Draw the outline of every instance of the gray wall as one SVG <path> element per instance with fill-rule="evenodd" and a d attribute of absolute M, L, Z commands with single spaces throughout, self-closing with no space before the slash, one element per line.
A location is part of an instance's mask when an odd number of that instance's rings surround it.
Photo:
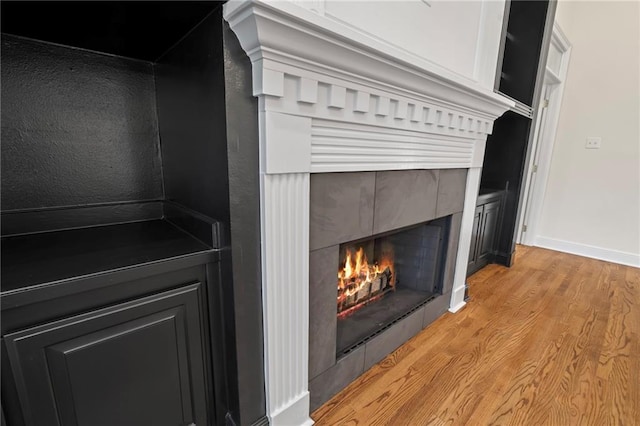
<path fill-rule="evenodd" d="M 467 169 L 444 169 L 442 170 L 414 170 L 367 172 L 312 174 L 310 184 L 310 251 L 363 238 L 396 229 L 424 222 L 463 210 Z"/>

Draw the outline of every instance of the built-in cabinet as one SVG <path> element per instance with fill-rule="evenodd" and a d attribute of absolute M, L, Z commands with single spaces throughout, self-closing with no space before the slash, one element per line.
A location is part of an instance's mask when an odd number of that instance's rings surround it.
<path fill-rule="evenodd" d="M 205 349 L 207 344 L 204 287 L 205 283 L 197 282 L 159 293 L 75 315 L 45 322 L 40 325 L 5 334 L 3 340 L 6 346 L 9 374 L 13 377 L 21 410 L 25 423 L 34 425 L 77 424 L 98 425 L 135 424 L 164 425 L 211 424 L 215 416 L 208 401 L 207 389 L 212 389 L 212 383 L 206 371 L 209 358 Z"/>
<path fill-rule="evenodd" d="M 3 274 L 2 313 L 2 402 L 10 425 L 125 424 L 218 424 L 225 415 L 227 404 L 224 398 L 226 374 L 223 363 L 215 363 L 221 356 L 220 330 L 223 323 L 220 302 L 222 251 L 194 245 L 191 252 L 178 256 L 163 256 L 162 260 L 57 280 L 51 274 L 75 269 L 65 261 L 86 261 L 88 266 L 97 266 L 96 249 L 74 254 L 69 250 L 71 245 L 84 245 L 67 230 L 19 237 L 8 237 L 3 240 L 3 253 L 10 255 L 8 271 Z M 50 280 L 25 287 L 16 285 L 44 279 L 41 267 L 54 258 L 60 263 L 58 270 L 48 267 Z M 147 222 L 123 225 L 140 244 L 139 227 L 147 227 Z M 91 228 L 94 236 L 105 230 L 112 231 L 114 242 L 123 242 L 113 226 Z M 41 261 L 26 254 L 38 251 L 29 244 L 34 239 L 42 244 Z M 185 238 L 176 232 L 171 243 L 184 248 Z M 49 239 L 55 239 L 59 252 L 46 255 L 51 248 Z M 156 221 L 151 228 L 160 235 L 163 226 Z M 69 244 L 53 238 L 56 232 L 60 238 L 70 237 Z M 17 258 L 26 259 L 21 269 L 15 262 Z M 154 254 L 140 245 L 135 249 Z M 107 250 L 101 255 L 111 257 L 106 240 Z M 74 233 L 84 233 L 90 230 L 80 229 Z M 133 252 L 123 245 L 123 252 Z"/>
<path fill-rule="evenodd" d="M 496 228 L 496 239 L 492 241 L 492 255 L 477 252 L 476 241 L 472 239 L 469 273 L 483 267 L 487 260 L 508 266 L 512 265 L 515 248 L 516 227 L 526 164 L 533 136 L 535 116 L 540 112 L 537 108 L 552 29 L 556 5 L 554 0 L 548 1 L 507 1 L 495 85 L 495 91 L 510 98 L 516 105 L 494 122 L 493 131 L 487 140 L 480 187 L 480 195 L 496 189 L 503 190 L 500 215 L 491 214 L 490 224 Z M 491 222 L 498 216 L 497 223 Z M 486 241 L 485 248 L 491 245 Z"/>
<path fill-rule="evenodd" d="M 2 199 L 1 290 L 2 414 L 8 425 L 179 425 L 250 424 L 265 416 L 260 290 L 253 280 L 233 281 L 231 239 L 231 203 L 244 203 L 243 194 L 230 196 L 230 166 L 248 188 L 252 174 L 228 159 L 228 134 L 233 136 L 235 158 L 257 144 L 257 124 L 257 109 L 250 87 L 250 62 L 223 21 L 221 2 L 2 2 Z M 251 235 L 237 241 L 245 246 L 247 269 L 256 276 Z M 250 201 L 238 222 L 258 222 Z M 256 248 L 260 232 L 253 232 Z M 246 157 L 241 163 L 256 164 Z"/>
<path fill-rule="evenodd" d="M 504 191 L 489 191 L 478 196 L 477 205 L 474 213 L 474 217 L 468 266 L 467 275 L 470 275 L 482 268 L 493 261 L 496 249 L 496 242 L 498 238 L 499 230 L 498 226 L 501 220 L 501 216 Z"/>

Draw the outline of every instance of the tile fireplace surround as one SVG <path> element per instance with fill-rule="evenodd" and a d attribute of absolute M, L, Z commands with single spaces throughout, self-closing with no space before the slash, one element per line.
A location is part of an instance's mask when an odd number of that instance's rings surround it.
<path fill-rule="evenodd" d="M 224 5 L 224 15 L 252 62 L 254 95 L 259 99 L 262 279 L 267 414 L 272 425 L 310 425 L 309 364 L 309 319 L 310 184 L 311 174 L 343 172 L 376 172 L 396 170 L 429 170 L 466 169 L 466 173 L 457 255 L 454 262 L 450 298 L 445 305 L 454 313 L 464 305 L 464 284 L 472 224 L 486 139 L 494 120 L 512 106 L 511 102 L 468 79 L 373 38 L 292 2 L 230 2 Z"/>
<path fill-rule="evenodd" d="M 310 286 L 309 369 L 311 410 L 316 409 L 357 377 L 437 318 L 449 307 L 459 237 L 461 213 L 463 209 L 467 169 L 444 169 L 440 170 L 418 170 L 312 174 L 311 181 L 310 225 Z M 384 304 L 386 296 L 370 304 L 374 310 L 392 311 L 390 317 L 372 316 L 371 309 L 365 306 L 359 320 L 348 322 L 342 321 L 343 333 L 363 328 L 361 320 L 365 322 L 365 332 L 355 339 L 348 339 L 349 344 L 337 347 L 339 331 L 336 301 L 336 273 L 339 267 L 339 244 L 414 229 L 439 218 L 447 225 L 442 235 L 438 233 L 438 241 L 442 238 L 442 249 L 428 245 L 435 272 L 433 280 L 437 292 L 399 304 L 391 302 L 396 308 Z M 411 268 L 421 264 L 426 240 L 422 237 L 407 239 L 412 257 L 404 262 L 409 271 L 397 271 L 402 282 L 402 272 L 411 274 Z M 420 279 L 408 279 L 407 285 L 428 284 L 427 274 L 421 274 Z M 342 351 L 346 345 L 350 350 Z"/>

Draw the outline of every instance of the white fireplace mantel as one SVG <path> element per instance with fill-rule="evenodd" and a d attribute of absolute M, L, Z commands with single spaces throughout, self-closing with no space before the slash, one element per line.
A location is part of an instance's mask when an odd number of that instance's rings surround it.
<path fill-rule="evenodd" d="M 310 424 L 308 387 L 309 263 L 309 185 L 311 173 L 413 169 L 469 168 L 450 311 L 456 311 L 464 305 L 464 287 L 469 244 L 486 138 L 491 133 L 493 121 L 513 105 L 509 100 L 486 89 L 478 83 L 410 53 L 379 41 L 361 32 L 288 1 L 231 1 L 224 5 L 224 15 L 252 62 L 254 95 L 259 98 L 262 276 L 267 412 L 272 425 L 293 425 Z"/>

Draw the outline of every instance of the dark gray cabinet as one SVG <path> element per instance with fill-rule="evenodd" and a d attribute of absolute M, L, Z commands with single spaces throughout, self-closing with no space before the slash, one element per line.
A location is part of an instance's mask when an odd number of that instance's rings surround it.
<path fill-rule="evenodd" d="M 183 287 L 4 335 L 4 341 L 26 425 L 186 425 L 191 424 L 204 425 L 208 423 L 204 359 L 206 359 L 203 328 L 204 319 L 201 311 L 202 283 L 194 283 Z"/>
<path fill-rule="evenodd" d="M 482 222 L 482 218 L 483 206 L 477 206 L 475 210 L 472 231 L 471 243 L 470 246 L 468 264 L 468 271 L 471 270 L 476 271 L 477 269 L 476 264 L 478 259 L 478 255 L 477 251 L 478 247 L 478 237 L 481 233 L 480 227 Z M 470 275 L 470 272 L 467 273 Z"/>
<path fill-rule="evenodd" d="M 493 261 L 496 250 L 496 245 L 498 237 L 500 225 L 503 196 L 503 191 L 496 191 L 482 194 L 478 198 L 478 202 L 475 210 L 468 264 L 467 277 Z"/>
<path fill-rule="evenodd" d="M 481 262 L 487 263 L 495 248 L 495 242 L 496 238 L 498 221 L 500 210 L 500 201 L 498 200 L 483 205 L 482 219 L 481 224 L 481 236 L 478 240 L 478 261 Z"/>

